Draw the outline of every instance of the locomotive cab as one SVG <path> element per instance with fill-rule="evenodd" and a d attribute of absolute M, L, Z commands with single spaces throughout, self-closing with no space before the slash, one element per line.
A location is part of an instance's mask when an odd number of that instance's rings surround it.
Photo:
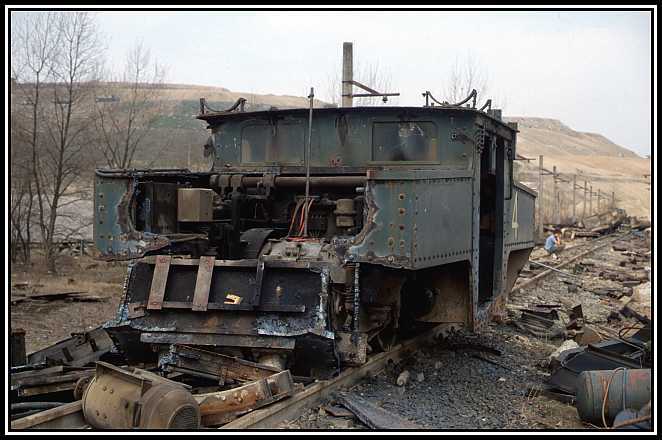
<path fill-rule="evenodd" d="M 371 351 L 386 349 L 400 337 L 426 325 L 446 324 L 450 327 L 476 329 L 511 289 L 533 246 L 533 204 L 536 193 L 512 181 L 517 128 L 481 110 L 461 107 L 356 107 L 314 109 L 309 128 L 307 109 L 202 113 L 197 117 L 208 124 L 210 139 L 204 150 L 214 158 L 211 170 L 200 174 L 183 170 L 96 170 L 94 238 L 103 258 L 131 260 L 122 305 L 115 320 L 106 327 L 125 353 L 151 359 L 167 356 L 169 345 L 182 343 L 234 354 L 306 375 L 324 376 L 334 373 L 341 364 L 363 364 Z M 305 165 L 308 142 L 310 146 L 308 178 Z"/>

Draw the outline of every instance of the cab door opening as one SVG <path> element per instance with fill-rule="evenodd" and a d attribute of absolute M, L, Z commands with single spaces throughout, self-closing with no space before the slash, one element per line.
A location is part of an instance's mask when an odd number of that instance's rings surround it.
<path fill-rule="evenodd" d="M 503 147 L 488 137 L 486 141 L 486 146 L 481 153 L 480 160 L 480 198 L 479 221 L 479 258 L 478 301 L 480 305 L 492 300 L 500 286 L 500 277 L 502 264 L 503 242 L 503 224 L 504 184 L 505 156 Z"/>

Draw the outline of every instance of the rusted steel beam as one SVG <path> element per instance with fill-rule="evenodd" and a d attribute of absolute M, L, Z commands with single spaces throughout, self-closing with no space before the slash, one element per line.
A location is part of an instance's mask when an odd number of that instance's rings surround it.
<path fill-rule="evenodd" d="M 227 380 L 250 381 L 264 379 L 281 371 L 273 367 L 252 362 L 242 359 L 178 344 L 174 344 L 164 362 L 165 370 L 175 372 L 181 372 L 195 376 L 200 374 L 218 381 L 222 386 Z"/>
<path fill-rule="evenodd" d="M 243 311 L 277 312 L 286 313 L 303 313 L 306 309 L 305 305 L 271 304 L 263 304 L 257 307 L 250 304 L 231 304 L 212 302 L 207 304 L 206 310 Z M 163 301 L 161 309 L 192 309 L 194 303 L 181 301 Z M 145 308 L 145 303 L 129 303 L 129 309 L 135 311 Z M 131 318 L 144 315 L 136 312 L 129 315 Z"/>
<path fill-rule="evenodd" d="M 403 418 L 396 414 L 389 412 L 362 398 L 353 394 L 343 393 L 338 393 L 336 396 L 339 402 L 353 413 L 362 422 L 373 429 L 382 430 L 406 430 L 421 429 L 420 426 Z"/>
<path fill-rule="evenodd" d="M 171 256 L 167 255 L 160 255 L 156 257 L 156 264 L 152 280 L 147 307 L 148 310 L 160 310 L 162 307 L 171 260 Z"/>
<path fill-rule="evenodd" d="M 83 428 L 87 425 L 82 414 L 82 400 L 70 403 L 15 420 L 11 422 L 11 429 L 19 430 L 28 429 L 79 429 Z"/>
<path fill-rule="evenodd" d="M 196 282 L 192 306 L 192 310 L 197 311 L 206 311 L 208 306 L 208 301 L 214 267 L 215 256 L 201 256 L 199 260 L 199 265 Z"/>
<path fill-rule="evenodd" d="M 158 332 L 143 332 L 140 336 L 140 340 L 145 343 L 166 344 L 179 344 L 202 345 L 243 347 L 260 348 L 293 349 L 295 342 L 293 338 L 273 336 L 228 335 L 224 334 L 192 333 Z"/>
<path fill-rule="evenodd" d="M 12 385 L 12 390 L 16 387 L 30 387 L 67 382 L 75 382 L 82 377 L 87 377 L 93 375 L 95 371 L 92 369 L 74 372 L 67 372 L 66 374 L 36 375 L 27 377 L 17 378 L 12 377 L 10 380 Z"/>
<path fill-rule="evenodd" d="M 40 395 L 54 393 L 62 391 L 67 391 L 75 389 L 76 384 L 76 380 L 64 382 L 40 385 L 36 386 L 23 387 L 18 390 L 18 396 L 23 397 L 35 396 Z"/>
<path fill-rule="evenodd" d="M 282 268 L 305 269 L 314 268 L 321 266 L 314 262 L 302 261 L 269 260 L 269 256 L 264 256 L 261 261 L 264 261 L 265 267 L 274 268 Z M 213 262 L 215 267 L 239 268 L 257 268 L 258 263 L 258 259 L 224 260 L 217 259 Z M 170 266 L 197 266 L 200 264 L 199 259 L 194 259 L 190 258 L 173 256 L 170 262 Z M 157 256 L 149 256 L 136 260 L 140 263 L 153 264 L 157 264 Z"/>
<path fill-rule="evenodd" d="M 247 384 L 243 386 L 224 391 L 193 396 L 199 404 L 203 426 L 221 425 L 235 418 L 242 413 L 259 408 L 292 395 L 296 389 L 289 370 L 286 370 Z"/>

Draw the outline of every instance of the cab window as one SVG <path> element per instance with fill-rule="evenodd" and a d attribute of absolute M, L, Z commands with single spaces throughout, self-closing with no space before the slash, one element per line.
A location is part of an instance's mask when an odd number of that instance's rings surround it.
<path fill-rule="evenodd" d="M 305 137 L 302 123 L 292 123 L 280 122 L 275 124 L 254 124 L 243 127 L 241 134 L 241 155 L 243 163 L 301 163 L 303 160 Z"/>
<path fill-rule="evenodd" d="M 372 161 L 437 161 L 437 129 L 435 124 L 431 122 L 407 121 L 401 122 L 375 122 L 373 126 L 372 147 Z"/>

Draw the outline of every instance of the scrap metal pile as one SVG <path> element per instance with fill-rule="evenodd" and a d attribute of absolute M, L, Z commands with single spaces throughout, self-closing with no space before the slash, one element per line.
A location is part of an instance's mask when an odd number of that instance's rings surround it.
<path fill-rule="evenodd" d="M 586 217 L 572 224 L 554 224 L 546 225 L 545 229 L 552 231 L 558 229 L 562 231 L 564 238 L 574 240 L 572 239 L 583 237 L 597 237 L 614 232 L 624 225 L 634 230 L 646 230 L 650 231 L 651 222 L 647 220 L 641 220 L 636 217 L 632 217 L 628 216 L 625 210 L 620 208 L 612 208 L 600 213 Z"/>
<path fill-rule="evenodd" d="M 551 372 L 545 388 L 533 387 L 529 390 L 532 395 L 543 395 L 566 403 L 575 404 L 580 418 L 589 425 L 607 428 L 646 429 L 651 428 L 652 368 L 651 310 L 650 255 L 649 243 L 636 228 L 628 241 L 622 238 L 612 243 L 605 253 L 612 256 L 601 261 L 587 260 L 576 263 L 572 272 L 555 270 L 559 276 L 537 295 L 529 295 L 524 301 L 525 307 L 511 306 L 512 324 L 520 330 L 546 340 L 563 340 L 562 345 L 540 365 Z M 535 302 L 544 296 L 548 303 Z M 591 316 L 585 315 L 588 307 Z"/>
<path fill-rule="evenodd" d="M 238 358 L 176 344 L 172 345 L 168 356 L 161 357 L 158 365 L 127 365 L 104 329 L 99 328 L 83 334 L 77 334 L 55 345 L 22 358 L 20 353 L 12 353 L 13 364 L 20 364 L 11 368 L 11 407 L 12 429 L 94 428 L 99 429 L 195 429 L 220 426 L 251 410 L 276 402 L 297 392 L 310 379 L 292 376 L 289 371 L 251 362 Z M 12 336 L 18 341 L 25 335 L 19 332 Z"/>

